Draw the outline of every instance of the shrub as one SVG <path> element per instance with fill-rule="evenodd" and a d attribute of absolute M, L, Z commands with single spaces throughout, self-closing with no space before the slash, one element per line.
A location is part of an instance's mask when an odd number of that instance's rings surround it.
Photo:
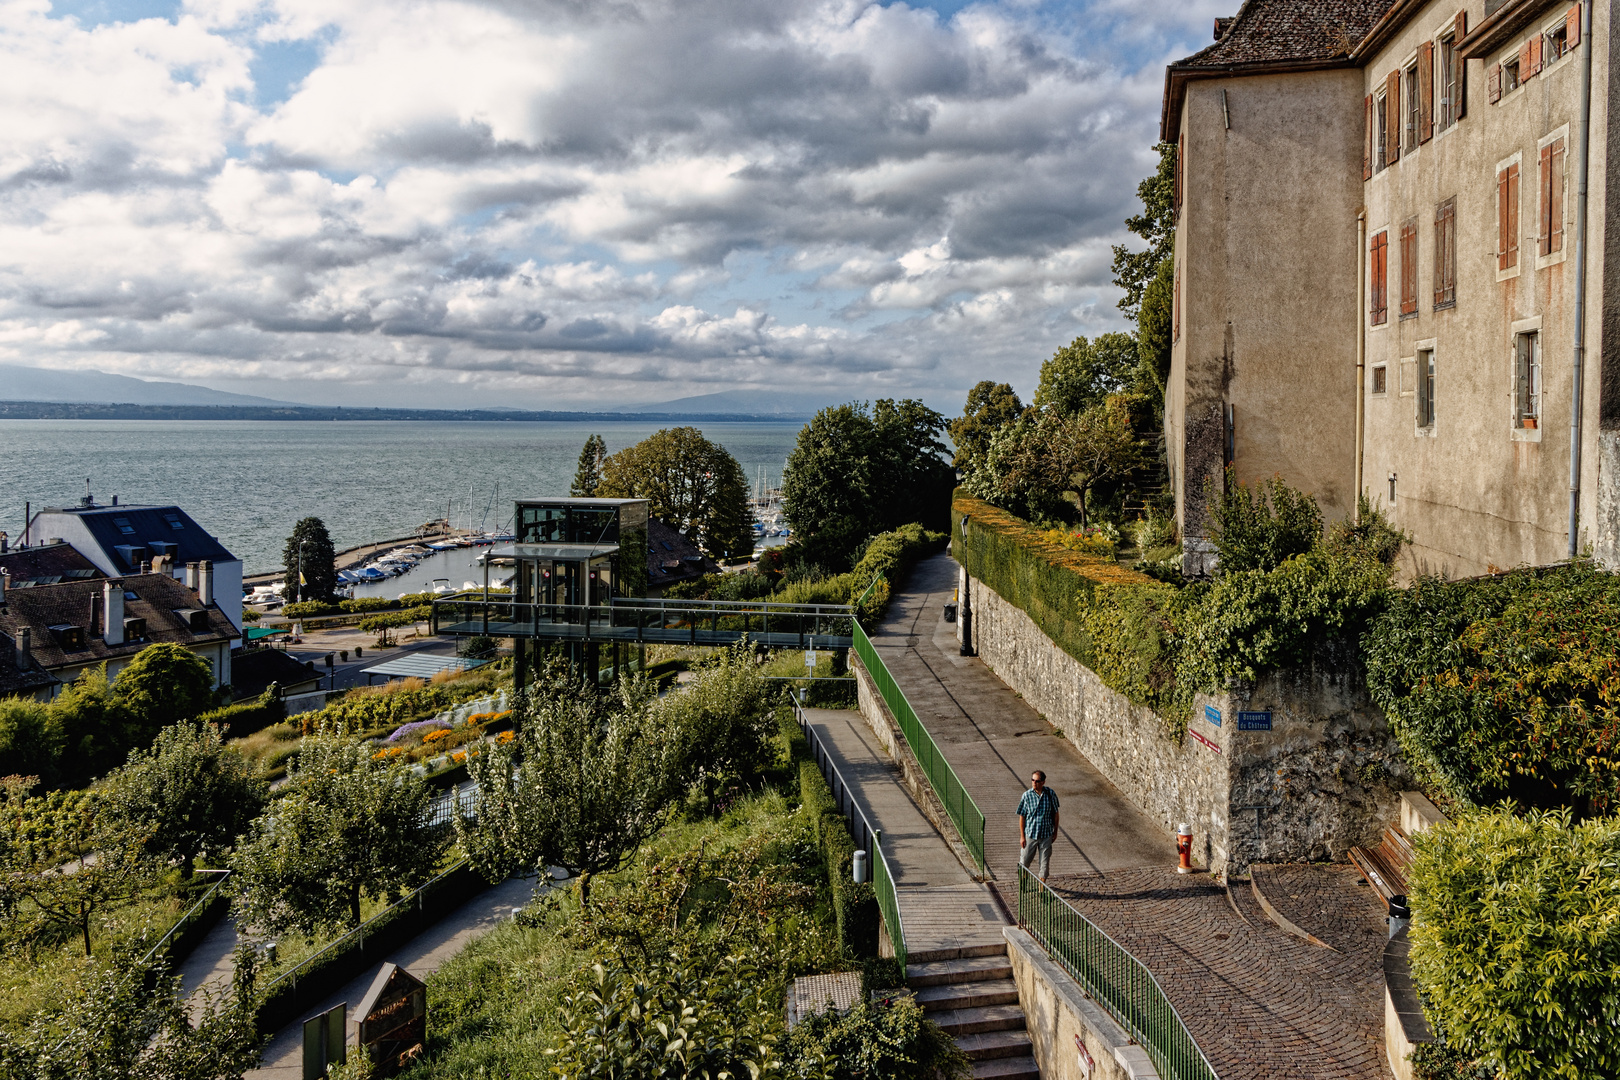
<path fill-rule="evenodd" d="M 862 1001 L 846 1012 L 831 1010 L 805 1018 L 789 1035 L 784 1055 L 790 1066 L 819 1064 L 827 1071 L 810 1073 L 831 1080 L 956 1080 L 974 1075 L 970 1061 L 949 1036 L 925 1016 L 922 1007 L 906 995 L 882 1002 Z"/>
<path fill-rule="evenodd" d="M 1458 582 L 1424 578 L 1394 597 L 1363 640 L 1369 692 L 1387 714 L 1419 776 L 1452 799 L 1483 804 L 1507 797 L 1533 805 L 1556 805 L 1583 798 L 1592 809 L 1612 808 L 1620 794 L 1620 659 L 1620 578 L 1585 563 Z"/>
<path fill-rule="evenodd" d="M 1278 475 L 1251 490 L 1238 483 L 1231 469 L 1227 469 L 1225 490 L 1218 495 L 1208 490 L 1212 523 L 1212 539 L 1218 549 L 1220 572 L 1274 569 L 1290 558 L 1310 551 L 1322 535 L 1322 515 L 1313 497 L 1288 486 Z M 1207 490 L 1214 486 L 1206 481 Z"/>
<path fill-rule="evenodd" d="M 381 597 L 360 597 L 340 601 L 337 606 L 341 611 L 349 613 L 369 613 L 397 608 L 399 601 Z"/>
<path fill-rule="evenodd" d="M 1463 811 L 1450 822 L 1413 838 L 1415 858 L 1407 877 L 1414 919 L 1411 930 L 1413 972 L 1426 996 L 1426 1004 L 1455 1050 L 1487 1060 L 1508 1080 L 1564 1076 L 1570 1080 L 1620 1076 L 1620 1044 L 1612 1035 L 1620 1008 L 1620 906 L 1615 895 L 1620 876 L 1620 822 L 1605 818 L 1572 826 L 1568 812 L 1532 812 L 1521 818 L 1505 807 L 1487 811 Z"/>
<path fill-rule="evenodd" d="M 257 698 L 222 707 L 202 714 L 198 720 L 222 727 L 227 738 L 241 738 L 283 721 L 286 717 L 285 705 L 278 696 L 273 685 Z"/>
<path fill-rule="evenodd" d="M 842 952 L 849 957 L 876 956 L 879 913 L 874 889 L 870 883 L 855 884 L 852 870 L 855 845 L 847 825 L 835 807 L 830 790 L 817 765 L 807 759 L 799 764 L 799 781 L 802 812 L 811 824 L 824 863 L 833 900 L 835 920 Z"/>
<path fill-rule="evenodd" d="M 288 618 L 299 618 L 314 617 L 339 614 L 345 609 L 339 604 L 316 600 L 289 603 L 281 609 L 280 614 Z"/>

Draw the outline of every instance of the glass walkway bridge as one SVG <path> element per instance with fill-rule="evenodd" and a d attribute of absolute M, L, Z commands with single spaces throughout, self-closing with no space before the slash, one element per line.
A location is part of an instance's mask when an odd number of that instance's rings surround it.
<path fill-rule="evenodd" d="M 792 604 L 765 602 L 711 602 L 614 597 L 607 604 L 520 603 L 505 595 L 460 594 L 432 601 L 432 631 L 437 634 L 600 644 L 654 644 L 726 646 L 746 636 L 753 643 L 772 648 L 835 649 L 851 647 L 854 608 L 848 605 Z"/>

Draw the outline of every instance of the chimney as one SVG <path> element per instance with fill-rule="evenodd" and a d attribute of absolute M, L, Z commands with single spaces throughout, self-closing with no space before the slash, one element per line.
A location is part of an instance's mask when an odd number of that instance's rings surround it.
<path fill-rule="evenodd" d="M 31 630 L 25 627 L 18 630 L 15 647 L 15 666 L 19 671 L 28 669 L 31 665 Z"/>
<path fill-rule="evenodd" d="M 86 633 L 92 636 L 99 634 L 101 627 L 101 614 L 103 597 L 98 594 L 92 593 L 89 599 Z"/>
<path fill-rule="evenodd" d="M 9 548 L 9 538 L 6 532 L 0 530 L 0 554 L 6 553 Z"/>
<path fill-rule="evenodd" d="M 153 573 L 161 574 L 169 576 L 169 566 L 172 560 L 172 556 L 165 554 L 155 556 L 152 562 L 151 568 Z"/>
<path fill-rule="evenodd" d="M 151 561 L 144 560 L 140 563 L 139 572 L 141 574 L 150 574 L 153 570 L 153 565 Z"/>
<path fill-rule="evenodd" d="M 8 584 L 9 575 L 9 570 L 0 569 L 0 607 L 4 607 L 7 599 L 6 588 Z"/>
<path fill-rule="evenodd" d="M 198 565 L 198 578 L 197 593 L 200 604 L 206 608 L 214 602 L 213 589 L 213 569 L 211 561 L 203 560 Z"/>
<path fill-rule="evenodd" d="M 109 646 L 123 645 L 124 641 L 124 587 L 121 579 L 110 579 L 103 584 L 103 605 L 104 623 L 103 640 Z"/>
<path fill-rule="evenodd" d="M 116 508 L 119 504 L 119 497 L 116 493 L 112 497 L 111 505 Z"/>
<path fill-rule="evenodd" d="M 194 561 L 188 561 L 185 566 L 185 572 L 184 583 L 187 588 L 195 592 L 198 588 L 198 563 Z"/>

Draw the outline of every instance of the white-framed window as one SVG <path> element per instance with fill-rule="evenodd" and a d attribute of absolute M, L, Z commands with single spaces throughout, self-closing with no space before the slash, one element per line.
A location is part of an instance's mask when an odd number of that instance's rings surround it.
<path fill-rule="evenodd" d="M 1457 39 L 1453 33 L 1441 37 L 1439 44 L 1437 81 L 1439 90 L 1439 111 L 1437 128 L 1441 130 L 1449 129 L 1457 122 L 1461 85 L 1460 71 L 1462 62 L 1459 58 L 1456 45 Z"/>
<path fill-rule="evenodd" d="M 1370 393 L 1375 396 L 1385 396 L 1387 392 L 1387 377 L 1388 373 L 1387 364 L 1377 364 L 1372 367 L 1371 384 Z"/>
<path fill-rule="evenodd" d="M 1513 423 L 1515 428 L 1522 431 L 1538 430 L 1541 413 L 1541 378 L 1540 335 L 1538 329 L 1515 333 L 1513 359 L 1514 397 L 1513 402 Z"/>
<path fill-rule="evenodd" d="M 1388 102 L 1386 94 L 1378 94 L 1375 100 L 1376 134 L 1374 150 L 1375 157 L 1374 172 L 1382 172 L 1388 166 L 1389 114 Z"/>
<path fill-rule="evenodd" d="M 1436 394 L 1436 370 L 1435 351 L 1433 346 L 1417 351 L 1415 369 L 1415 420 L 1419 433 L 1433 434 L 1435 428 L 1437 407 Z"/>

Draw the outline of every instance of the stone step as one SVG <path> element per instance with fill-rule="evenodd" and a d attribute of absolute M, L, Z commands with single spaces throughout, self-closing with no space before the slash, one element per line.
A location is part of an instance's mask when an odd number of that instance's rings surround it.
<path fill-rule="evenodd" d="M 1004 938 L 995 941 L 976 945 L 957 946 L 945 948 L 908 951 L 908 963 L 918 963 L 974 957 L 1006 955 L 1006 944 Z"/>
<path fill-rule="evenodd" d="M 1009 959 L 1003 955 L 908 963 L 906 973 L 908 986 L 915 988 L 1011 978 L 1012 971 Z"/>
<path fill-rule="evenodd" d="M 1028 1056 L 1032 1053 L 1032 1041 L 1026 1029 L 1010 1030 L 1004 1030 L 962 1035 L 955 1038 L 956 1045 L 973 1061 L 979 1061 Z"/>
<path fill-rule="evenodd" d="M 1011 978 L 929 986 L 916 990 L 912 997 L 927 1012 L 946 1009 L 1008 1004 L 1016 1004 L 1019 1000 L 1017 984 Z"/>
<path fill-rule="evenodd" d="M 1002 1080 L 1038 1080 L 1041 1074 L 1033 1056 L 1018 1057 L 983 1060 L 974 1063 L 972 1076 L 976 1078 L 994 1078 Z"/>
<path fill-rule="evenodd" d="M 1021 1007 L 1016 1005 L 996 1005 L 990 1006 L 943 1010 L 930 1014 L 930 1018 L 944 1031 L 954 1037 L 995 1031 L 1024 1030 L 1026 1026 L 1025 1015 Z"/>
<path fill-rule="evenodd" d="M 1018 985 L 1009 977 L 959 982 L 927 985 L 912 990 L 912 997 L 927 1011 L 1018 1003 Z"/>

